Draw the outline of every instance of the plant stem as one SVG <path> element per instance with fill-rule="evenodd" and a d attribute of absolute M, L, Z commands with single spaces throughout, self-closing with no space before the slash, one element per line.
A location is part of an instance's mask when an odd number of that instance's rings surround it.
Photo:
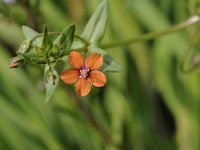
<path fill-rule="evenodd" d="M 128 45 L 131 44 L 138 42 L 142 42 L 150 40 L 154 38 L 169 34 L 169 33 L 173 33 L 173 32 L 181 30 L 186 28 L 199 22 L 200 20 L 200 16 L 198 15 L 194 15 L 196 16 L 193 16 L 184 22 L 181 23 L 171 27 L 168 29 L 162 31 L 149 33 L 142 35 L 138 37 L 133 38 L 125 40 L 123 40 L 115 42 L 103 44 L 100 44 L 100 47 L 103 49 L 111 48 L 115 47 Z"/>
<path fill-rule="evenodd" d="M 84 42 L 84 43 L 87 47 L 89 44 L 86 40 L 81 37 L 77 35 L 75 35 L 75 37 L 83 42 Z"/>

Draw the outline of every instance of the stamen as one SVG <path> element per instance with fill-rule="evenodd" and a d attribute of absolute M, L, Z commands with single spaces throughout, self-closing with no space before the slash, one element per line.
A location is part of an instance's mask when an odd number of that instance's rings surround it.
<path fill-rule="evenodd" d="M 89 68 L 88 67 L 84 67 L 80 70 L 80 74 L 79 78 L 87 78 L 88 76 Z"/>

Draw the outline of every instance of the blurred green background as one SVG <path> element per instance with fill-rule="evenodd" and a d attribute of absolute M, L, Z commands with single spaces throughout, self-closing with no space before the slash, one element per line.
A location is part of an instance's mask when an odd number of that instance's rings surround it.
<path fill-rule="evenodd" d="M 43 83 L 43 66 L 40 67 L 28 64 L 18 69 L 9 69 L 9 59 L 14 56 L 17 49 L 24 38 L 21 31 L 21 26 L 26 25 L 30 26 L 41 33 L 44 24 L 48 25 L 50 31 L 61 31 L 67 26 L 72 23 L 76 23 L 76 35 L 82 32 L 87 21 L 102 0 L 1 0 L 0 5 L 0 150 L 200 150 L 200 73 L 197 71 L 187 74 L 182 73 L 179 68 L 181 57 L 189 43 L 190 37 L 190 33 L 196 31 L 194 27 L 146 42 L 142 42 L 129 46 L 107 49 L 108 53 L 121 65 L 122 71 L 118 73 L 107 73 L 108 81 L 107 85 L 103 88 L 99 89 L 94 89 L 89 96 L 81 98 L 74 95 L 73 88 L 60 82 L 58 87 L 50 102 L 44 103 L 45 93 Z M 109 0 L 109 13 L 108 24 L 105 36 L 102 43 L 106 43 L 137 36 L 145 33 L 162 30 L 181 22 L 194 15 L 199 4 L 198 0 Z"/>

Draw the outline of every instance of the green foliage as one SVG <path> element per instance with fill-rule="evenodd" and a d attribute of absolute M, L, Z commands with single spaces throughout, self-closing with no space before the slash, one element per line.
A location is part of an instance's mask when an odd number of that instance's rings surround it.
<path fill-rule="evenodd" d="M 46 50 L 49 44 L 48 31 L 47 27 L 45 24 L 43 31 L 43 35 L 42 44 L 42 48 L 44 48 Z"/>
<path fill-rule="evenodd" d="M 33 150 L 121 150 L 200 150 L 200 119 L 199 115 L 200 105 L 200 76 L 198 71 L 187 74 L 180 71 L 181 58 L 191 39 L 191 35 L 198 32 L 199 25 L 192 26 L 188 29 L 154 39 L 148 42 L 142 42 L 127 46 L 107 49 L 102 50 L 101 45 L 109 42 L 136 37 L 144 33 L 158 31 L 168 28 L 172 25 L 183 21 L 195 14 L 198 9 L 198 0 L 179 1 L 169 0 L 115 0 L 111 1 L 90 0 L 86 1 L 38 0 L 27 1 L 29 5 L 20 0 L 13 4 L 7 4 L 0 2 L 0 17 L 1 21 L 0 28 L 0 116 L 0 149 Z M 106 73 L 107 79 L 107 85 L 103 88 L 93 88 L 89 96 L 82 98 L 76 96 L 73 88 L 60 82 L 58 87 L 59 75 L 63 68 L 63 62 L 67 67 L 67 56 L 57 59 L 58 54 L 69 53 L 71 49 L 78 49 L 86 45 L 89 53 L 98 52 L 104 55 L 105 64 L 101 69 L 105 71 L 121 71 L 117 73 Z M 14 57 L 10 62 L 22 65 L 25 59 L 29 64 L 17 69 L 9 69 L 8 59 Z M 199 53 L 198 39 L 197 44 L 193 46 L 188 56 L 187 67 L 192 59 L 191 55 Z M 74 23 L 65 29 L 71 22 L 75 22 L 77 35 L 85 28 L 81 35 L 88 43 L 74 37 L 75 29 Z M 49 27 L 44 28 L 42 35 L 31 42 L 32 38 L 39 34 L 45 23 Z M 57 31 L 63 29 L 62 34 L 56 35 L 46 34 L 52 31 Z M 26 39 L 23 39 L 21 29 L 22 24 L 27 24 L 22 29 Z M 46 101 L 52 98 L 48 103 L 44 103 L 45 92 L 46 91 Z M 107 21 L 107 9 L 109 5 L 109 12 Z M 114 62 L 113 57 L 121 66 Z M 91 17 L 88 23 L 85 27 L 85 23 Z M 30 64 L 44 64 L 38 66 Z M 50 41 L 53 46 L 48 46 Z M 16 51 L 18 56 L 13 55 Z M 42 73 L 45 68 L 44 76 Z"/>
<path fill-rule="evenodd" d="M 96 43 L 100 41 L 104 34 L 106 28 L 106 24 L 108 15 L 108 4 L 107 0 L 103 0 L 90 19 L 85 27 L 85 28 L 81 36 L 83 38 L 91 43 Z"/>
<path fill-rule="evenodd" d="M 19 67 L 24 64 L 24 61 L 30 62 L 33 64 L 37 65 L 42 64 L 46 64 L 44 71 L 44 83 L 46 91 L 46 95 L 45 102 L 48 102 L 53 94 L 58 84 L 59 80 L 59 75 L 57 69 L 56 71 L 56 66 L 57 64 L 71 47 L 73 42 L 75 30 L 75 26 L 76 25 L 72 24 L 62 31 L 57 38 L 52 42 L 49 36 L 49 33 L 46 25 L 45 25 L 43 30 L 43 34 L 40 34 L 35 31 L 29 27 L 25 26 L 22 27 L 22 30 L 26 38 L 22 43 L 19 48 L 17 52 L 18 56 L 14 57 L 11 62 L 10 67 L 11 68 L 15 68 Z M 56 34 L 58 33 L 54 33 L 52 34 Z"/>
<path fill-rule="evenodd" d="M 73 24 L 67 27 L 67 28 L 63 30 L 61 34 L 54 40 L 54 45 L 56 45 L 65 52 L 69 50 L 71 47 L 74 39 L 75 29 L 75 25 Z"/>
<path fill-rule="evenodd" d="M 44 83 L 46 91 L 45 103 L 46 102 L 48 102 L 49 101 L 57 86 L 59 82 L 59 75 L 57 71 L 53 68 L 50 66 L 46 65 L 44 71 Z"/>
<path fill-rule="evenodd" d="M 107 19 L 108 15 L 108 2 L 107 0 L 103 0 L 99 6 L 93 14 L 90 19 L 86 25 L 84 30 L 80 37 L 84 38 L 84 39 L 89 42 L 88 51 L 90 53 L 98 53 L 102 55 L 104 59 L 104 63 L 101 69 L 105 72 L 105 71 L 118 72 L 121 70 L 120 66 L 114 60 L 111 56 L 109 56 L 107 52 L 100 48 L 99 48 L 98 44 L 104 35 L 106 28 Z"/>

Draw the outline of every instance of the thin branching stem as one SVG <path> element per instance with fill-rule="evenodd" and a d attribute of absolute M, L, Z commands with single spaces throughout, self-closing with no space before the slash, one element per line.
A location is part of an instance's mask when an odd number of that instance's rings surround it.
<path fill-rule="evenodd" d="M 143 42 L 146 41 L 162 36 L 178 31 L 186 28 L 199 22 L 200 20 L 200 16 L 198 15 L 194 15 L 196 16 L 193 16 L 184 22 L 181 23 L 173 26 L 168 29 L 161 31 L 149 33 L 133 38 L 127 39 L 128 40 L 123 40 L 115 42 L 103 44 L 100 44 L 100 46 L 102 49 L 106 49 L 120 46 L 123 46 L 139 42 Z"/>

